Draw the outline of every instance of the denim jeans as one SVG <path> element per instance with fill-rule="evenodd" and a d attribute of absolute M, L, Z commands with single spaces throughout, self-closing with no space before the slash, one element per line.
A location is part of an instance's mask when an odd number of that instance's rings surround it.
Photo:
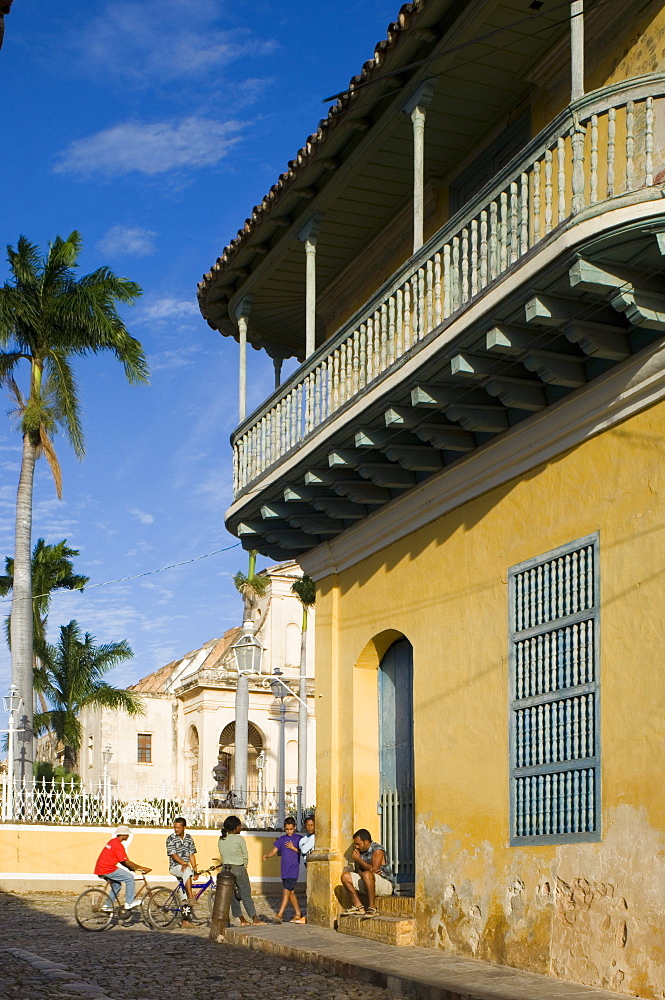
<path fill-rule="evenodd" d="M 125 906 L 129 906 L 133 902 L 135 895 L 135 878 L 133 873 L 129 870 L 119 865 L 115 871 L 106 876 L 110 881 L 110 889 L 114 902 L 118 898 L 121 887 L 119 883 L 125 884 Z"/>
<path fill-rule="evenodd" d="M 248 916 L 253 919 L 256 915 L 256 909 L 251 894 L 251 886 L 245 865 L 230 865 L 224 867 L 229 869 L 234 875 L 241 894 L 241 898 Z M 236 919 L 241 917 L 241 911 L 240 902 L 233 896 L 231 900 L 231 913 Z"/>

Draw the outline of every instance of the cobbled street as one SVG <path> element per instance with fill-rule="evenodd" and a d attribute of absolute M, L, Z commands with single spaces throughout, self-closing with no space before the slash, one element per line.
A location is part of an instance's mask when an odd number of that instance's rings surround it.
<path fill-rule="evenodd" d="M 0 1000 L 96 1000 L 174 1000 L 309 1000 L 316 997 L 334 1000 L 403 1000 L 398 994 L 251 951 L 211 942 L 208 938 L 209 929 L 204 920 L 193 928 L 159 932 L 149 929 L 140 921 L 129 927 L 116 926 L 99 934 L 80 930 L 73 917 L 75 893 L 34 893 L 22 897 L 12 893 L 0 893 Z M 259 914 L 271 919 L 273 913 L 265 900 L 257 899 Z M 300 925 L 293 925 L 293 935 L 297 936 Z"/>

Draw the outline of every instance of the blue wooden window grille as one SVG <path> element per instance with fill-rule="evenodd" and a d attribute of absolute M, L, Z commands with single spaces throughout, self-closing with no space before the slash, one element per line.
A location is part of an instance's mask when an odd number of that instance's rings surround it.
<path fill-rule="evenodd" d="M 598 538 L 597 533 L 510 569 L 510 649 L 511 845 L 600 840 L 599 654 L 599 597 Z"/>

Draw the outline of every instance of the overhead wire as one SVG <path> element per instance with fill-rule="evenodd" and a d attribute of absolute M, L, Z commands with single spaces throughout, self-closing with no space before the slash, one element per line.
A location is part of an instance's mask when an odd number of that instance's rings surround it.
<path fill-rule="evenodd" d="M 103 581 L 78 588 L 69 589 L 63 588 L 62 593 L 86 592 L 93 589 L 114 585 L 135 580 L 196 563 L 208 558 L 239 547 L 241 543 L 238 541 L 232 545 L 214 550 L 194 557 L 151 570 L 112 580 Z M 31 596 L 33 601 L 41 598 L 50 596 L 53 592 Z M 0 598 L 0 603 L 7 603 L 13 600 L 13 596 Z"/>

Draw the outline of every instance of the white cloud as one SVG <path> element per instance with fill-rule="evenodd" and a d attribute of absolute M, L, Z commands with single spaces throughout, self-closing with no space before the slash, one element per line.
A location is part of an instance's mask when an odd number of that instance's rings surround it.
<path fill-rule="evenodd" d="M 107 232 L 97 244 L 97 249 L 109 256 L 149 256 L 155 252 L 155 242 L 156 232 L 138 227 L 115 225 Z"/>
<path fill-rule="evenodd" d="M 195 301 L 188 299 L 180 299 L 170 296 L 163 296 L 142 304 L 139 308 L 140 320 L 144 322 L 150 322 L 186 318 L 199 315 L 199 310 Z"/>
<path fill-rule="evenodd" d="M 130 508 L 129 513 L 134 517 L 142 524 L 150 524 L 154 523 L 155 517 L 151 514 L 143 511 L 137 508 Z"/>
<path fill-rule="evenodd" d="M 221 69 L 241 57 L 260 54 L 274 48 L 274 43 L 257 41 L 246 29 L 233 28 L 224 23 L 224 5 L 217 0 L 126 0 L 107 4 L 89 23 L 77 39 L 88 65 L 96 70 L 121 74 L 125 80 L 165 83 L 177 80 L 196 79 Z"/>
<path fill-rule="evenodd" d="M 240 140 L 239 133 L 246 125 L 238 121 L 224 122 L 192 115 L 178 121 L 146 123 L 137 121 L 122 123 L 75 141 L 59 154 L 54 169 L 55 173 L 73 173 L 83 176 L 98 174 L 109 177 L 116 177 L 136 172 L 152 176 L 181 169 L 213 166 L 223 159 Z"/>

